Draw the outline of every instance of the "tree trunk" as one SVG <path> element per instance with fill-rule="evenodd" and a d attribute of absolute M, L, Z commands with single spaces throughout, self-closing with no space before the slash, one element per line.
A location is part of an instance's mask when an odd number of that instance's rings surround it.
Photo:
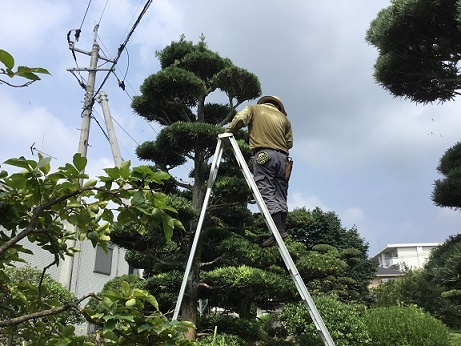
<path fill-rule="evenodd" d="M 188 280 L 182 308 L 181 320 L 186 320 L 196 324 L 197 320 L 198 292 L 201 263 L 202 241 L 203 240 L 199 239 L 193 260 L 190 273 Z M 203 159 L 196 149 L 196 154 L 194 174 L 194 184 L 192 187 L 192 207 L 199 212 L 201 210 L 205 193 L 205 178 L 201 176 L 200 172 L 202 172 Z M 190 340 L 196 340 L 196 329 L 190 328 L 186 334 L 186 338 Z M 192 222 L 190 228 L 191 233 L 195 235 L 195 232 L 197 228 L 197 222 Z M 189 247 L 189 252 L 193 241 L 194 236 L 191 236 Z"/>
<path fill-rule="evenodd" d="M 191 322 L 196 325 L 197 321 L 198 288 L 199 283 L 200 267 L 201 248 L 201 244 L 198 244 L 195 256 L 191 267 L 190 276 L 188 280 L 187 287 L 185 294 L 184 299 L 182 310 L 182 316 L 181 320 L 186 320 Z M 186 338 L 190 340 L 196 340 L 196 328 L 189 328 L 186 334 Z"/>

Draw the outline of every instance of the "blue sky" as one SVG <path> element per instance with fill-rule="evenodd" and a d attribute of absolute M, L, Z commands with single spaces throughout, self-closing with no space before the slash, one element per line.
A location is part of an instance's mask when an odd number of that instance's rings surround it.
<path fill-rule="evenodd" d="M 457 100 L 441 105 L 417 105 L 407 100 L 395 98 L 373 81 L 373 66 L 378 54 L 376 49 L 365 42 L 365 34 L 370 22 L 391 1 L 341 0 L 329 2 L 292 1 L 288 4 L 273 0 L 234 1 L 176 0 L 154 0 L 127 45 L 128 54 L 122 53 L 115 73 L 127 83 L 126 93 L 119 88 L 115 77 L 111 76 L 102 88 L 107 93 L 123 158 L 139 164 L 134 151 L 138 144 L 154 138 L 159 128 L 135 115 L 130 107 L 131 97 L 139 93 L 139 86 L 147 76 L 160 70 L 154 53 L 184 34 L 188 40 L 196 42 L 204 35 L 210 49 L 260 77 L 263 94 L 276 95 L 282 99 L 294 129 L 294 147 L 291 154 L 295 162 L 289 193 L 289 208 L 304 207 L 336 212 L 345 228 L 356 226 L 361 236 L 370 243 L 370 256 L 390 243 L 442 242 L 450 235 L 459 233 L 460 212 L 434 206 L 430 198 L 434 180 L 439 178 L 435 168 L 445 151 L 459 141 L 461 120 L 456 107 Z M 65 37 L 70 30 L 81 28 L 82 32 L 76 48 L 91 51 L 95 25 L 99 23 L 98 36 L 102 54 L 113 59 L 145 3 L 139 0 L 92 0 L 86 14 L 88 1 L 24 0 L 5 2 L 0 13 L 0 47 L 14 55 L 17 65 L 40 66 L 48 69 L 53 74 L 26 88 L 10 88 L 0 84 L 1 119 L 0 136 L 1 143 L 0 162 L 17 156 L 33 157 L 39 150 L 54 157 L 52 164 L 56 167 L 70 160 L 78 148 L 84 92 L 68 68 L 89 67 L 89 57 L 79 53 L 74 61 Z M 97 176 L 103 167 L 113 166 L 110 147 L 97 122 L 91 123 L 88 174 Z M 95 104 L 95 118 L 104 127 L 101 107 Z M 98 73 L 96 85 L 100 85 L 106 73 Z"/>

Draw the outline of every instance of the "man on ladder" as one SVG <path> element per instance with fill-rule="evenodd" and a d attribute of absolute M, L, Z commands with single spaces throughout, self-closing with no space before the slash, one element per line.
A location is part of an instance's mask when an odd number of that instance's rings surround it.
<path fill-rule="evenodd" d="M 292 128 L 283 104 L 277 96 L 263 96 L 256 104 L 245 107 L 242 111 L 236 114 L 231 123 L 227 128 L 226 132 L 234 133 L 242 127 L 247 126 L 249 133 L 249 146 L 254 156 L 253 171 L 254 179 L 282 239 L 286 239 L 288 235 L 285 229 L 286 218 L 288 211 L 287 203 L 288 181 L 291 173 L 292 163 L 288 152 L 293 146 Z M 265 247 L 275 244 L 276 238 L 272 235 L 261 244 Z"/>
<path fill-rule="evenodd" d="M 299 273 L 283 240 L 287 235 L 285 228 L 285 220 L 287 212 L 287 191 L 292 162 L 288 156 L 288 150 L 293 144 L 291 125 L 286 117 L 286 113 L 281 100 L 274 96 L 265 96 L 258 101 L 258 105 L 248 107 L 236 115 L 225 133 L 219 135 L 215 153 L 210 169 L 210 174 L 206 191 L 184 275 L 173 316 L 173 321 L 178 319 L 180 310 L 204 220 L 213 185 L 216 178 L 225 146 L 230 147 L 254 196 L 259 209 L 272 233 L 271 237 L 264 241 L 263 245 L 268 246 L 277 242 L 280 254 L 302 298 L 308 309 L 310 315 L 326 346 L 336 346 L 333 341 Z M 254 172 L 251 173 L 232 133 L 243 126 L 248 126 L 250 134 L 250 147 L 255 155 Z M 271 101 L 272 106 L 264 102 Z M 255 181 L 259 181 L 259 188 Z"/>

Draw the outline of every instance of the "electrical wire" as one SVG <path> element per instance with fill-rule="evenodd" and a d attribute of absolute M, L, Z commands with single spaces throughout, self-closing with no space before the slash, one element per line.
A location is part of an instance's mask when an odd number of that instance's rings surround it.
<path fill-rule="evenodd" d="M 110 70 L 106 75 L 101 84 L 95 93 L 95 95 L 97 95 L 109 77 L 111 72 L 114 68 L 118 61 L 125 47 L 135 30 L 139 24 L 142 18 L 147 11 L 153 0 L 148 0 L 140 14 L 139 14 L 137 19 L 130 31 L 125 40 L 119 47 L 117 53 L 117 55 L 112 64 L 112 66 Z"/>
<path fill-rule="evenodd" d="M 78 30 L 79 30 L 80 33 L 81 31 L 81 30 L 83 26 L 84 22 L 86 19 L 86 17 L 88 13 L 88 11 L 92 2 L 92 0 L 89 0 L 87 7 L 85 12 L 80 26 Z"/>
<path fill-rule="evenodd" d="M 106 9 L 109 0 L 106 0 L 106 2 L 102 12 L 100 18 L 98 22 L 98 24 L 100 24 Z"/>
<path fill-rule="evenodd" d="M 79 67 L 74 48 L 74 44 L 79 40 L 82 28 L 87 16 L 90 7 L 93 0 L 89 0 L 83 17 L 80 25 L 79 29 L 75 29 L 71 30 L 67 33 L 67 41 L 77 67 L 78 69 Z M 85 84 L 84 79 L 81 75 L 79 70 L 77 70 L 78 76 L 79 74 L 80 80 L 72 71 L 72 74 L 76 77 L 78 81 L 80 86 L 85 89 L 86 89 L 86 85 Z M 74 37 L 74 41 L 71 40 L 70 36 L 73 30 L 74 31 L 75 31 Z"/>
<path fill-rule="evenodd" d="M 121 88 L 132 101 L 133 99 L 126 89 L 125 80 L 127 76 L 130 64 L 129 53 L 126 47 L 127 44 L 132 35 L 150 6 L 153 0 L 148 0 L 142 10 L 122 44 L 118 47 L 116 58 L 112 60 L 112 65 L 105 77 L 98 88 L 94 93 L 92 97 L 92 102 L 90 102 L 91 113 L 90 117 L 94 119 L 108 141 L 110 142 L 110 139 L 98 120 L 92 113 L 96 111 L 93 108 L 96 96 L 101 90 L 104 85 L 107 81 L 111 73 L 116 77 Z M 124 50 L 127 55 L 127 67 L 125 71 L 123 79 L 119 79 L 115 72 L 116 66 L 120 57 Z M 75 30 L 75 41 L 78 41 L 81 31 L 81 29 L 84 23 L 90 7 L 92 0 L 89 0 L 86 10 L 79 29 Z M 140 145 L 124 128 L 115 118 L 111 116 L 112 120 L 120 127 L 130 139 L 139 146 Z M 73 46 L 73 43 L 70 39 L 71 30 L 67 35 L 67 40 L 72 52 L 75 62 L 78 68 L 78 64 Z M 79 71 L 78 72 L 80 79 L 73 73 L 82 88 L 86 89 L 86 86 L 83 80 L 84 80 Z M 106 1 L 105 5 L 100 17 L 99 22 L 100 23 L 104 15 L 109 0 Z M 158 134 L 150 122 L 145 119 L 146 122 L 156 135 Z M 128 152 L 121 142 L 118 140 L 121 146 Z M 109 61 L 105 61 L 101 66 L 105 65 Z M 98 37 L 99 40 L 104 47 L 102 40 Z M 128 83 L 132 90 L 134 91 L 134 88 Z M 137 9 L 141 6 L 141 0 Z"/>

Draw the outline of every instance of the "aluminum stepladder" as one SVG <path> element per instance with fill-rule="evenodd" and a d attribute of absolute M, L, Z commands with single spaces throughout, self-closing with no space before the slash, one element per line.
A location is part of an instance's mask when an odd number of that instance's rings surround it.
<path fill-rule="evenodd" d="M 210 171 L 207 188 L 192 245 L 180 291 L 174 312 L 173 320 L 177 320 L 187 284 L 193 260 L 203 224 L 207 207 L 211 193 L 218 171 L 225 145 L 231 148 L 257 203 L 259 210 L 263 215 L 267 226 L 275 238 L 282 258 L 295 284 L 302 299 L 306 305 L 310 315 L 323 341 L 326 346 L 336 346 L 318 311 L 282 239 L 258 189 L 252 175 L 242 154 L 235 138 L 232 133 L 225 133 L 219 135 L 216 149 Z"/>

